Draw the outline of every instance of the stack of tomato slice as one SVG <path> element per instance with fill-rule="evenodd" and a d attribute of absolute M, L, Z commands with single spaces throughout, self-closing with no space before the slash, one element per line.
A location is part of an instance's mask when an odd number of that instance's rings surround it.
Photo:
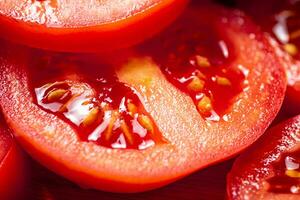
<path fill-rule="evenodd" d="M 181 0 L 101 1 L 29 0 L 23 1 L 9 0 L 0 2 L 0 107 L 9 129 L 3 127 L 3 135 L 0 139 L 0 186 L 11 182 L 23 192 L 25 187 L 24 178 L 11 171 L 26 173 L 14 168 L 25 169 L 24 159 L 13 139 L 34 159 L 49 169 L 83 187 L 113 192 L 129 193 L 146 191 L 161 187 L 206 167 L 233 157 L 253 144 L 266 130 L 277 115 L 286 95 L 285 113 L 297 113 L 300 94 L 298 87 L 300 54 L 298 54 L 300 19 L 296 9 L 274 17 L 279 20 L 286 20 L 278 29 L 290 30 L 289 23 L 295 33 L 285 42 L 264 32 L 270 30 L 269 25 L 274 22 L 265 17 L 266 22 L 260 22 L 263 29 L 244 13 L 236 8 L 226 8 L 211 2 Z M 228 197 L 234 199 L 254 199 L 259 196 L 275 198 L 289 191 L 296 193 L 300 190 L 297 154 L 299 121 L 297 117 L 274 129 L 270 129 L 252 148 L 237 159 L 228 177 Z M 3 192 L 0 187 L 0 195 L 6 195 L 4 199 L 21 199 L 7 190 Z M 274 15 L 263 11 L 259 18 Z M 288 165 L 285 171 L 280 163 L 284 160 Z M 7 132 L 13 132 L 12 139 Z M 296 0 L 293 6 L 299 6 Z M 286 194 L 287 198 L 295 194 Z M 286 21 L 292 16 L 291 22 Z"/>

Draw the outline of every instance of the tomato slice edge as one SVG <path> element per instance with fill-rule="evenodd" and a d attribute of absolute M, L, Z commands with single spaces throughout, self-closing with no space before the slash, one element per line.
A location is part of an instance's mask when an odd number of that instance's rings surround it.
<path fill-rule="evenodd" d="M 138 43 L 152 36 L 162 30 L 166 26 L 176 19 L 176 18 L 183 10 L 188 3 L 189 0 L 166 0 L 158 4 L 143 11 L 137 13 L 131 17 L 110 23 L 96 26 L 90 26 L 79 28 L 54 28 L 17 21 L 13 19 L 1 16 L 0 17 L 0 23 L 2 30 L 0 35 L 4 38 L 13 41 L 33 47 L 36 47 L 50 50 L 74 52 L 98 52 L 111 51 L 115 49 L 124 48 Z"/>

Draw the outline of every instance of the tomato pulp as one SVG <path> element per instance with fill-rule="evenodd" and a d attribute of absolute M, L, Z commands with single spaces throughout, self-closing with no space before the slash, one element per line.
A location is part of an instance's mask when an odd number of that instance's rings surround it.
<path fill-rule="evenodd" d="M 189 8 L 172 26 L 156 37 L 139 46 L 110 54 L 58 54 L 30 49 L 3 43 L 0 68 L 3 72 L 0 76 L 1 83 L 0 102 L 7 120 L 23 147 L 36 159 L 49 168 L 81 185 L 98 189 L 117 192 L 135 192 L 153 189 L 167 184 L 202 168 L 235 155 L 255 141 L 265 130 L 277 114 L 283 99 L 286 85 L 285 75 L 278 58 L 268 40 L 250 20 L 238 11 L 230 11 L 220 7 L 205 5 Z"/>
<path fill-rule="evenodd" d="M 152 146 L 156 143 L 164 143 L 163 139 L 151 116 L 147 113 L 139 99 L 137 92 L 125 84 L 120 82 L 111 66 L 98 60 L 90 62 L 80 56 L 76 56 L 56 54 L 44 54 L 40 52 L 35 52 L 36 56 L 42 58 L 36 62 L 32 62 L 32 66 L 28 68 L 30 76 L 29 81 L 36 104 L 41 108 L 56 115 L 74 127 L 83 141 L 91 141 L 103 146 L 116 149 L 132 148 L 135 149 L 143 149 Z"/>
<path fill-rule="evenodd" d="M 142 41 L 160 31 L 174 20 L 181 12 L 189 0 L 158 0 L 124 1 L 111 0 L 109 1 L 97 1 L 99 0 L 77 2 L 64 0 L 26 0 L 26 1 L 12 0 L 0 1 L 0 23 L 1 31 L 0 36 L 13 41 L 34 47 L 59 51 L 85 52 L 90 51 L 107 51 L 119 48 L 127 47 Z"/>
<path fill-rule="evenodd" d="M 283 64 L 286 68 L 288 80 L 287 96 L 284 107 L 291 114 L 298 114 L 300 111 L 299 103 L 300 101 L 300 28 L 300 1 L 290 1 L 286 0 L 282 1 L 277 0 L 273 1 L 268 0 L 263 2 L 258 1 L 244 2 L 246 1 L 240 2 L 242 8 L 244 8 L 249 14 L 253 16 L 256 21 L 262 26 L 264 30 L 268 32 L 274 36 L 279 43 L 281 47 L 286 53 L 282 53 L 279 49 L 278 53 L 283 59 Z"/>
<path fill-rule="evenodd" d="M 299 133 L 300 117 L 296 116 L 272 128 L 249 149 L 236 160 L 231 171 L 228 176 L 227 183 L 228 183 L 227 188 L 229 199 L 243 199 L 247 198 L 252 199 L 299 199 L 299 173 L 299 165 L 300 161 L 299 156 Z"/>

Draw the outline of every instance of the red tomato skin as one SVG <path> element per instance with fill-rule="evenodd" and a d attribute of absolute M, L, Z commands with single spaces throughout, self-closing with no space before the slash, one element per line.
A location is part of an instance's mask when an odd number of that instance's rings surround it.
<path fill-rule="evenodd" d="M 30 172 L 28 164 L 24 157 L 26 157 L 24 153 L 18 145 L 14 139 L 10 131 L 3 121 L 0 115 L 0 138 L 3 139 L 1 147 L 6 149 L 4 156 L 0 162 L 0 200 L 14 200 L 23 199 L 29 194 L 25 187 L 28 186 L 29 180 L 28 180 Z"/>
<path fill-rule="evenodd" d="M 0 25 L 1 29 L 0 33 L 0 37 L 19 43 L 27 45 L 32 47 L 58 51 L 67 52 L 105 52 L 128 47 L 136 44 L 158 33 L 176 19 L 178 15 L 182 12 L 189 0 L 166 0 L 142 12 L 138 13 L 134 16 L 114 22 L 96 26 L 90 26 L 75 28 L 66 28 L 60 27 L 58 28 L 48 27 L 41 25 L 24 22 L 12 19 L 4 16 L 0 16 Z"/>
<path fill-rule="evenodd" d="M 300 139 L 300 115 L 287 120 L 271 128 L 252 146 L 238 157 L 236 161 L 235 161 L 231 170 L 227 176 L 227 195 L 228 199 L 237 200 L 241 200 L 246 198 L 253 199 L 291 199 L 289 200 L 299 199 L 299 195 L 269 193 L 263 185 L 263 182 L 273 174 L 273 164 L 279 158 L 281 154 L 292 150 L 296 150 L 300 148 L 299 137 Z"/>
<path fill-rule="evenodd" d="M 29 169 L 28 168 L 25 160 L 24 159 L 24 154 L 22 151 L 15 142 L 13 142 L 7 154 L 1 163 L 0 168 L 0 199 L 7 200 L 14 200 L 23 199 L 26 194 L 27 196 L 26 185 L 27 187 Z"/>

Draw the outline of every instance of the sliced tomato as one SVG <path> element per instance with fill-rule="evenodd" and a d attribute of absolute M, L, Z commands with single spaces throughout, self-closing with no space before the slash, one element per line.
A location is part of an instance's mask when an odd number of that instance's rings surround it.
<path fill-rule="evenodd" d="M 277 41 L 280 45 L 280 48 L 276 47 L 276 44 L 274 43 L 275 47 L 280 55 L 283 59 L 283 63 L 287 71 L 288 81 L 287 96 L 284 107 L 290 114 L 299 114 L 300 110 L 300 39 L 300 1 L 278 0 L 267 0 L 262 2 L 260 1 L 240 1 L 240 7 L 247 11 L 262 27 L 266 31 L 275 37 Z M 282 52 L 283 49 L 286 53 Z"/>
<path fill-rule="evenodd" d="M 159 0 L 121 1 L 117 0 L 103 1 L 94 0 L 92 1 L 80 1 L 80 2 L 61 0 L 29 0 L 23 1 L 8 0 L 0 2 L 0 21 L 1 31 L 0 36 L 10 40 L 34 47 L 48 49 L 58 51 L 74 51 L 78 52 L 89 51 L 107 51 L 118 48 L 125 47 L 138 43 L 160 31 L 175 19 L 187 4 L 188 0 Z"/>
<path fill-rule="evenodd" d="M 28 171 L 24 159 L 24 155 L 16 144 L 9 129 L 8 129 L 1 115 L 0 118 L 0 199 L 11 200 L 16 200 L 24 197 L 26 190 L 24 190 L 25 184 L 28 174 L 26 174 Z"/>
<path fill-rule="evenodd" d="M 138 47 L 107 55 L 56 54 L 28 49 L 3 43 L 0 60 L 0 102 L 8 123 L 25 149 L 36 159 L 50 169 L 81 185 L 98 189 L 117 192 L 135 192 L 153 189 L 169 183 L 200 169 L 233 156 L 254 142 L 265 130 L 277 114 L 283 100 L 286 86 L 285 73 L 273 49 L 267 39 L 250 20 L 238 11 L 230 11 L 218 6 L 190 7 L 180 19 L 161 35 Z"/>
<path fill-rule="evenodd" d="M 299 166 L 300 162 L 299 155 L 300 144 L 299 139 L 300 116 L 296 116 L 272 128 L 249 149 L 236 160 L 227 178 L 227 190 L 229 199 L 291 199 L 299 199 L 300 190 L 299 189 L 299 179 L 300 175 Z"/>

